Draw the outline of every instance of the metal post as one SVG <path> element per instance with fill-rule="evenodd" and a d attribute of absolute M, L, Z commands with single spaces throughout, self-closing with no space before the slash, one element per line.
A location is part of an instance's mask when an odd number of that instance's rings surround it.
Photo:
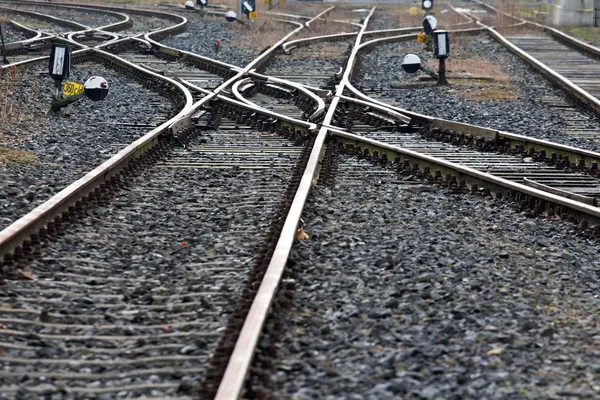
<path fill-rule="evenodd" d="M 599 27 L 600 25 L 600 0 L 595 0 L 594 3 L 594 25 L 595 27 Z"/>
<path fill-rule="evenodd" d="M 3 64 L 8 64 L 9 62 L 6 57 L 6 53 L 4 39 L 2 28 L 2 26 L 0 23 L 0 38 L 2 61 Z"/>
<path fill-rule="evenodd" d="M 437 85 L 440 86 L 444 85 L 448 85 L 447 78 L 446 80 L 446 76 L 445 57 L 444 59 L 443 57 L 439 59 L 439 63 L 438 80 Z"/>
<path fill-rule="evenodd" d="M 242 20 L 243 18 L 244 13 L 243 12 L 243 1 L 245 0 L 238 0 L 238 11 L 237 16 L 238 14 L 238 19 Z"/>

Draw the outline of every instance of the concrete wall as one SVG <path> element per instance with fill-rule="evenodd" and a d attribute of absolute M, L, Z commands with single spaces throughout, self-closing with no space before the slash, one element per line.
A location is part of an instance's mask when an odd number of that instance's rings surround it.
<path fill-rule="evenodd" d="M 594 0 L 554 0 L 551 5 L 550 16 L 552 24 L 560 26 L 589 26 L 593 25 L 593 16 Z"/>

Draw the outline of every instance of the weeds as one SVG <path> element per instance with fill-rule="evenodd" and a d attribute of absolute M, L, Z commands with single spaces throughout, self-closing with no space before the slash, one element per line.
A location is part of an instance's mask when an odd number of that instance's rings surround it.
<path fill-rule="evenodd" d="M 17 125 L 27 119 L 33 118 L 31 114 L 27 109 L 27 105 L 31 103 L 37 98 L 39 93 L 38 80 L 33 78 L 33 85 L 31 93 L 31 97 L 28 98 L 26 91 L 24 89 L 24 68 L 21 66 L 17 68 L 15 67 L 2 71 L 0 77 L 0 129 L 5 129 L 11 126 Z"/>
<path fill-rule="evenodd" d="M 451 58 L 446 59 L 446 68 L 448 72 L 453 73 L 471 74 L 475 76 L 484 76 L 494 81 L 501 82 L 508 82 L 510 79 L 509 75 L 502 70 L 498 65 L 488 60 L 479 57 L 459 58 Z M 439 63 L 437 59 L 430 59 L 427 64 L 430 69 L 437 69 Z"/>
<path fill-rule="evenodd" d="M 27 151 L 12 149 L 5 147 L 0 147 L 0 165 L 9 164 L 9 163 L 18 164 L 32 164 L 38 162 L 38 156 L 34 153 Z"/>
<path fill-rule="evenodd" d="M 243 48 L 250 49 L 261 50 L 274 44 L 293 29 L 291 25 L 283 24 L 269 16 L 256 19 L 253 23 L 245 24 L 247 25 L 233 24 L 231 25 L 230 30 L 242 33 L 238 39 L 232 45 Z"/>

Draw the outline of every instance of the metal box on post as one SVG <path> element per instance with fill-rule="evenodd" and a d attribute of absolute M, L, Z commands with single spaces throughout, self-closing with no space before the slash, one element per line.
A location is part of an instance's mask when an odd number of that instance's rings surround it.
<path fill-rule="evenodd" d="M 52 78 L 58 81 L 64 80 L 68 78 L 70 74 L 71 64 L 71 50 L 70 46 L 62 44 L 52 44 L 51 53 L 49 63 L 49 73 Z"/>

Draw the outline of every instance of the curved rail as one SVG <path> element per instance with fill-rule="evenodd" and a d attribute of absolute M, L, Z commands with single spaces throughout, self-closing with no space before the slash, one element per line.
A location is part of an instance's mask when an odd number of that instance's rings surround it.
<path fill-rule="evenodd" d="M 580 100 L 590 107 L 595 112 L 600 114 L 600 100 L 545 64 L 530 55 L 508 40 L 500 33 L 497 30 L 478 21 L 479 24 L 486 28 L 492 37 L 512 52 L 524 60 L 546 77 L 557 84 L 564 90 L 574 95 Z M 548 32 L 562 39 L 586 52 L 596 57 L 600 56 L 600 49 L 585 43 L 553 28 L 520 18 L 499 10 L 492 6 L 477 0 L 472 0 L 477 4 L 514 19 L 520 21 L 519 25 L 523 25 L 527 24 Z"/>
<path fill-rule="evenodd" d="M 52 219 L 60 216 L 66 206 L 71 205 L 93 191 L 102 183 L 119 172 L 127 163 L 142 154 L 154 145 L 161 134 L 174 132 L 188 129 L 190 124 L 190 117 L 226 88 L 269 57 L 279 47 L 293 35 L 304 28 L 304 24 L 294 23 L 298 28 L 286 35 L 267 51 L 263 53 L 243 69 L 237 70 L 236 74 L 198 102 L 194 104 L 191 94 L 184 84 L 158 74 L 124 60 L 119 57 L 99 49 L 86 49 L 73 52 L 74 57 L 91 53 L 97 54 L 114 62 L 169 83 L 181 90 L 185 98 L 185 105 L 176 116 L 165 122 L 122 150 L 98 167 L 50 198 L 49 200 L 21 218 L 14 222 L 0 233 L 0 256 L 9 257 L 12 251 L 23 243 L 32 234 L 36 232 Z M 281 115 L 275 116 L 294 125 L 299 125 L 311 130 L 316 130 L 316 125 L 297 120 Z M 1 67 L 4 69 L 20 65 L 30 64 L 47 60 L 48 56 L 27 60 Z M 221 96 L 220 100 L 233 103 L 241 107 L 247 107 L 258 112 L 264 112 L 249 105 Z M 187 19 L 177 16 L 182 22 L 177 26 L 163 29 L 162 32 L 172 32 L 174 28 L 179 28 L 187 23 Z"/>
<path fill-rule="evenodd" d="M 305 23 L 306 28 L 310 30 L 311 28 L 311 24 L 320 19 L 321 17 L 329 12 L 335 8 L 335 6 L 328 8 L 317 15 L 313 18 L 306 22 Z"/>
<path fill-rule="evenodd" d="M 286 86 L 292 89 L 300 92 L 305 96 L 311 99 L 316 104 L 316 110 L 308 117 L 308 121 L 312 122 L 319 118 L 325 112 L 325 102 L 319 97 L 307 89 L 299 85 L 293 85 L 284 80 L 274 81 L 267 79 L 263 81 L 267 84 L 272 84 Z M 242 95 L 239 90 L 239 86 L 244 86 L 243 90 L 249 87 L 256 86 L 251 78 L 245 78 L 235 82 L 232 86 L 232 92 L 236 98 L 245 103 L 265 110 L 266 111 L 270 111 L 256 104 Z"/>
<path fill-rule="evenodd" d="M 289 54 L 292 49 L 303 46 L 318 42 L 337 41 L 345 40 L 345 39 L 354 37 L 358 36 L 356 32 L 351 32 L 349 33 L 344 33 L 325 35 L 294 40 L 285 43 L 282 48 L 286 54 Z"/>
<path fill-rule="evenodd" d="M 53 23 L 57 25 L 72 28 L 79 30 L 86 30 L 91 29 L 91 27 L 71 21 L 64 20 L 53 16 L 41 13 L 30 11 L 5 7 L 0 6 L 0 10 L 8 12 L 20 14 L 24 14 L 35 18 L 45 20 Z"/>
<path fill-rule="evenodd" d="M 16 21 L 10 20 L 9 23 L 17 28 L 17 29 L 31 33 L 33 36 L 29 38 L 20 41 L 10 42 L 5 44 L 5 50 L 10 51 L 19 48 L 36 41 L 42 38 L 44 34 L 40 31 L 26 26 Z"/>
<path fill-rule="evenodd" d="M 311 187 L 324 146 L 328 128 L 322 127 L 319 131 L 312 150 L 304 173 L 286 219 L 268 267 L 245 321 L 217 393 L 215 400 L 232 400 L 240 397 L 246 376 L 250 367 L 261 332 L 284 271 L 292 246 L 299 221 Z M 324 122 L 326 124 L 330 123 L 354 64 L 357 50 L 369 20 L 375 10 L 374 6 L 364 21 L 349 59 L 342 81 L 337 87 L 336 94 L 327 112 Z"/>
<path fill-rule="evenodd" d="M 86 49 L 73 52 L 73 57 L 81 56 L 89 54 L 96 54 L 106 59 L 154 78 L 164 81 L 177 88 L 184 94 L 185 104 L 178 114 L 127 146 L 109 159 L 78 180 L 68 186 L 45 202 L 17 220 L 0 232 L 0 256 L 6 257 L 16 248 L 47 223 L 60 215 L 68 206 L 72 206 L 77 201 L 90 193 L 103 183 L 120 172 L 128 162 L 141 155 L 155 144 L 160 135 L 166 133 L 173 123 L 181 118 L 187 113 L 193 102 L 191 94 L 185 86 L 174 80 L 152 72 L 104 51 L 95 49 Z M 32 60 L 28 60 L 23 63 L 30 63 L 44 61 L 49 57 L 43 57 Z"/>
<path fill-rule="evenodd" d="M 571 210 L 577 220 L 585 220 L 594 224 L 600 224 L 600 208 L 574 200 L 502 178 L 468 167 L 407 149 L 395 146 L 375 140 L 352 134 L 333 127 L 331 131 L 334 137 L 339 141 L 350 146 L 358 146 L 361 153 L 363 148 L 376 153 L 380 157 L 384 157 L 390 160 L 407 161 L 411 164 L 416 163 L 421 167 L 441 172 L 442 176 L 450 175 L 456 177 L 457 182 L 463 180 L 465 184 L 478 185 L 472 187 L 487 187 L 490 191 L 505 197 L 509 196 L 514 192 L 562 207 Z"/>

